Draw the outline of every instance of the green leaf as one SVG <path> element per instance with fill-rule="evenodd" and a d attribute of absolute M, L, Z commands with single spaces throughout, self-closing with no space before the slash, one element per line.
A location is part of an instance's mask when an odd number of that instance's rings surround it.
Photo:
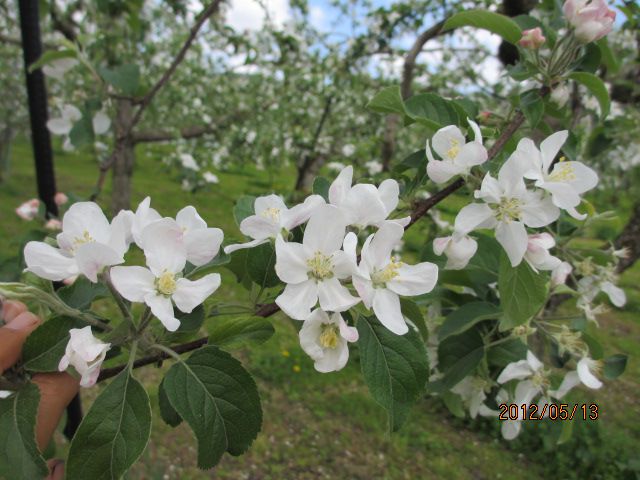
<path fill-rule="evenodd" d="M 600 117 L 603 121 L 608 115 L 610 108 L 610 100 L 608 91 L 603 81 L 597 76 L 587 72 L 572 72 L 569 76 L 569 78 L 585 86 L 596 98 L 600 106 L 601 113 Z"/>
<path fill-rule="evenodd" d="M 463 403 L 462 399 L 460 396 L 449 391 L 446 391 L 441 396 L 443 401 L 448 410 L 455 416 L 459 418 L 465 418 L 466 414 L 466 410 Z"/>
<path fill-rule="evenodd" d="M 443 378 L 439 380 L 440 386 L 447 390 L 453 387 L 473 371 L 478 366 L 484 355 L 484 345 L 481 335 L 475 330 L 468 330 L 462 334 L 451 336 L 439 343 L 438 348 L 439 369 L 444 373 Z"/>
<path fill-rule="evenodd" d="M 243 220 L 248 217 L 254 215 L 254 203 L 256 199 L 254 196 L 243 196 L 239 198 L 234 207 L 233 212 L 234 217 L 238 227 Z"/>
<path fill-rule="evenodd" d="M 270 243 L 265 243 L 249 250 L 247 256 L 246 265 L 247 271 L 250 277 L 255 283 L 261 287 L 268 288 L 278 285 L 280 281 L 275 271 L 276 255 L 274 245 Z"/>
<path fill-rule="evenodd" d="M 521 28 L 510 18 L 503 15 L 485 10 L 467 10 L 458 13 L 450 17 L 445 23 L 443 27 L 443 31 L 465 26 L 471 26 L 487 30 L 500 36 L 509 43 L 516 44 L 522 36 Z"/>
<path fill-rule="evenodd" d="M 313 193 L 319 195 L 323 197 L 325 201 L 329 202 L 329 190 L 331 183 L 329 180 L 323 177 L 316 177 L 313 183 L 312 190 Z"/>
<path fill-rule="evenodd" d="M 182 418 L 180 416 L 171 405 L 164 388 L 164 379 L 160 384 L 158 388 L 158 398 L 160 413 L 163 420 L 166 423 L 170 426 L 175 427 L 179 425 L 182 421 Z"/>
<path fill-rule="evenodd" d="M 55 317 L 50 319 L 36 329 L 27 339 L 23 348 L 23 357 L 24 367 L 28 370 L 36 372 L 45 372 L 58 371 L 58 365 L 65 352 L 66 346 L 70 338 L 69 331 L 72 328 L 79 328 L 85 325 L 78 320 L 70 317 Z"/>
<path fill-rule="evenodd" d="M 374 399 L 388 411 L 391 431 L 397 431 L 406 419 L 411 407 L 423 392 L 428 376 L 428 367 L 426 351 L 424 344 L 417 332 L 411 329 L 404 335 L 400 336 L 391 332 L 374 317 L 365 317 L 361 316 L 356 324 L 359 335 L 358 343 L 361 359 L 361 366 L 364 379 Z"/>
<path fill-rule="evenodd" d="M 401 308 L 402 314 L 406 317 L 415 325 L 423 339 L 426 340 L 428 337 L 428 329 L 425 320 L 424 316 L 420 310 L 419 306 L 413 301 L 406 298 L 400 298 Z"/>
<path fill-rule="evenodd" d="M 617 354 L 604 359 L 604 365 L 603 372 L 606 379 L 612 380 L 620 376 L 624 371 L 626 367 L 627 361 L 628 356 L 621 354 Z"/>
<path fill-rule="evenodd" d="M 10 397 L 0 400 L 0 447 L 0 478 L 13 479 L 33 479 L 42 478 L 47 475 L 48 469 L 36 445 L 35 432 L 36 418 L 40 396 L 38 387 L 31 383 L 27 383 Z"/>
<path fill-rule="evenodd" d="M 225 346 L 229 348 L 244 346 L 248 343 L 255 344 L 261 344 L 268 340 L 275 332 L 272 324 L 263 317 L 249 316 L 247 317 L 234 318 L 228 317 L 215 317 L 215 321 L 208 323 L 209 337 L 209 343 L 219 346 Z"/>
<path fill-rule="evenodd" d="M 501 311 L 497 306 L 486 302 L 471 302 L 463 305 L 448 315 L 438 332 L 439 341 L 443 341 L 449 336 L 459 334 L 467 330 L 480 321 L 499 318 Z"/>
<path fill-rule="evenodd" d="M 30 73 L 56 60 L 67 58 L 76 58 L 77 54 L 75 50 L 71 49 L 65 49 L 63 50 L 49 50 L 45 52 L 40 56 L 38 60 L 30 65 L 29 66 L 28 70 Z"/>
<path fill-rule="evenodd" d="M 530 126 L 534 128 L 538 125 L 544 113 L 544 102 L 537 90 L 530 90 L 523 93 L 520 97 L 520 106 Z"/>
<path fill-rule="evenodd" d="M 193 309 L 191 313 L 185 313 L 178 310 L 176 313 L 176 318 L 180 321 L 180 325 L 176 331 L 177 332 L 191 332 L 199 330 L 202 325 L 204 321 L 205 315 L 204 307 L 200 305 Z"/>
<path fill-rule="evenodd" d="M 83 108 L 81 119 L 76 122 L 69 133 L 69 139 L 75 147 L 79 148 L 93 143 L 95 138 L 91 116 Z"/>
<path fill-rule="evenodd" d="M 134 64 L 125 64 L 110 68 L 102 67 L 97 69 L 98 72 L 103 79 L 126 95 L 134 95 L 136 94 L 140 84 L 140 71 L 138 66 Z"/>
<path fill-rule="evenodd" d="M 83 276 L 79 276 L 72 284 L 57 290 L 57 294 L 67 305 L 80 310 L 84 310 L 89 308 L 95 299 L 106 297 L 109 293 L 107 287 L 101 283 L 93 283 Z"/>
<path fill-rule="evenodd" d="M 608 41 L 606 36 L 595 42 L 600 50 L 602 60 L 607 69 L 610 73 L 614 74 L 618 73 L 620 69 L 620 65 L 609 45 Z"/>
<path fill-rule="evenodd" d="M 573 429 L 574 421 L 563 421 L 562 424 L 562 429 L 557 441 L 557 445 L 563 444 L 570 440 L 572 435 Z"/>
<path fill-rule="evenodd" d="M 171 404 L 180 416 L 189 424 L 198 440 L 198 467 L 203 468 L 210 468 L 217 464 L 225 451 L 235 456 L 244 453 L 256 437 L 261 427 L 262 415 L 260 401 L 255 383 L 249 374 L 236 359 L 215 347 L 209 346 L 196 351 L 187 361 L 175 363 L 167 373 L 164 379 L 164 389 Z"/>
<path fill-rule="evenodd" d="M 547 281 L 545 276 L 534 272 L 527 262 L 523 260 L 518 266 L 512 267 L 508 258 L 504 253 L 501 259 L 498 284 L 502 308 L 504 313 L 499 326 L 502 331 L 524 324 L 536 314 L 544 305 L 547 299 Z"/>
<path fill-rule="evenodd" d="M 405 109 L 401 93 L 400 86 L 396 85 L 385 88 L 376 94 L 372 100 L 367 104 L 367 108 L 378 113 L 394 113 L 404 115 L 405 113 Z"/>
<path fill-rule="evenodd" d="M 452 102 L 448 101 L 437 95 L 430 93 L 424 93 L 410 97 L 405 102 L 405 107 L 407 114 L 410 118 L 435 130 L 436 130 L 448 125 L 460 125 L 461 122 L 456 109 Z"/>
<path fill-rule="evenodd" d="M 487 360 L 490 365 L 500 367 L 505 367 L 506 365 L 526 358 L 527 346 L 523 341 L 518 338 L 512 338 L 504 342 L 496 345 L 487 350 Z"/>
<path fill-rule="evenodd" d="M 81 423 L 72 440 L 66 465 L 66 478 L 90 478 L 94 480 L 108 480 L 121 478 L 140 456 L 147 445 L 151 428 L 151 409 L 148 395 L 140 383 L 130 375 L 129 369 L 125 369 L 102 391 Z"/>

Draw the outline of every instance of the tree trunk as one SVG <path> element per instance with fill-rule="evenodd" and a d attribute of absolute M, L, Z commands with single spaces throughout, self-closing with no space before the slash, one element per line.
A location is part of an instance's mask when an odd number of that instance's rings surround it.
<path fill-rule="evenodd" d="M 395 151 L 396 143 L 396 137 L 400 116 L 392 114 L 386 117 L 385 128 L 383 136 L 382 153 L 382 159 L 383 171 L 388 172 L 390 169 L 390 165 Z"/>
<path fill-rule="evenodd" d="M 304 162 L 298 167 L 298 174 L 295 187 L 295 190 L 300 191 L 310 191 L 314 180 L 318 172 L 324 163 L 325 159 L 324 156 L 316 154 L 308 154 L 305 158 Z"/>
<path fill-rule="evenodd" d="M 640 202 L 637 202 L 634 206 L 630 219 L 622 232 L 617 238 L 614 243 L 616 249 L 626 248 L 629 252 L 627 258 L 622 258 L 619 263 L 617 269 L 619 273 L 621 273 L 632 266 L 637 261 L 640 256 Z"/>
<path fill-rule="evenodd" d="M 132 119 L 132 103 L 128 100 L 118 100 L 116 119 L 114 129 L 116 137 L 113 155 L 112 178 L 112 191 L 111 206 L 112 214 L 115 215 L 121 210 L 130 208 L 131 194 L 131 186 L 135 157 L 134 142 L 129 130 Z"/>

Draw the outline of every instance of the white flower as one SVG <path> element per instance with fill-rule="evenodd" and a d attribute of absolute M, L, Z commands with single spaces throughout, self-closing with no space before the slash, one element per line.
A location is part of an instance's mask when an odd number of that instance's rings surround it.
<path fill-rule="evenodd" d="M 552 288 L 559 285 L 565 284 L 567 279 L 568 275 L 572 272 L 573 268 L 568 262 L 561 262 L 557 267 L 553 269 L 551 276 L 551 286 Z"/>
<path fill-rule="evenodd" d="M 591 389 L 599 389 L 604 385 L 594 374 L 594 372 L 599 373 L 602 367 L 602 362 L 594 360 L 585 356 L 578 361 L 576 371 L 571 371 L 566 374 L 558 389 L 550 393 L 554 396 L 559 399 L 563 397 L 572 389 L 581 383 Z"/>
<path fill-rule="evenodd" d="M 142 237 L 142 233 L 147 226 L 151 223 L 161 219 L 161 215 L 154 209 L 150 207 L 151 198 L 147 196 L 138 206 L 134 215 L 131 227 L 131 233 L 136 244 L 141 248 L 143 248 Z"/>
<path fill-rule="evenodd" d="M 200 169 L 199 165 L 197 163 L 192 155 L 188 154 L 180 154 L 179 156 L 180 162 L 183 167 L 187 169 L 190 169 L 195 171 L 199 171 Z"/>
<path fill-rule="evenodd" d="M 105 343 L 93 336 L 90 325 L 80 329 L 70 329 L 70 339 L 66 347 L 65 353 L 59 363 L 58 370 L 62 372 L 66 370 L 71 364 L 81 376 L 80 386 L 87 387 L 93 386 L 96 382 L 100 372 L 100 368 L 111 345 L 109 343 Z"/>
<path fill-rule="evenodd" d="M 37 216 L 39 209 L 40 203 L 39 199 L 34 198 L 23 203 L 17 207 L 15 211 L 18 216 L 24 220 L 33 220 Z"/>
<path fill-rule="evenodd" d="M 348 309 L 359 302 L 339 280 L 350 277 L 354 267 L 352 258 L 340 248 L 345 236 L 346 222 L 340 210 L 334 206 L 322 205 L 314 211 L 305 230 L 302 244 L 284 241 L 281 236 L 276 236 L 276 262 L 275 269 L 279 278 L 287 284 L 284 291 L 276 298 L 276 304 L 290 317 L 302 321 L 307 318 L 318 301 L 323 311 L 341 312 Z"/>
<path fill-rule="evenodd" d="M 82 114 L 79 109 L 72 105 L 66 105 L 62 106 L 61 117 L 51 119 L 47 121 L 47 127 L 53 134 L 60 135 L 69 135 L 74 123 L 78 121 L 82 118 Z"/>
<path fill-rule="evenodd" d="M 582 297 L 589 303 L 593 301 L 597 294 L 601 291 L 607 294 L 612 304 L 620 308 L 626 304 L 626 293 L 612 282 L 616 279 L 613 273 L 604 270 L 601 275 L 594 275 L 581 278 L 578 282 L 578 290 Z"/>
<path fill-rule="evenodd" d="M 447 257 L 447 262 L 444 268 L 449 269 L 456 270 L 465 268 L 470 260 L 475 255 L 478 246 L 476 240 L 468 236 L 457 238 L 454 236 L 435 238 L 433 244 L 434 253 L 439 256 L 444 252 Z"/>
<path fill-rule="evenodd" d="M 352 225 L 358 228 L 364 228 L 371 225 L 379 226 L 398 205 L 399 197 L 399 186 L 396 180 L 390 179 L 384 180 L 377 189 L 373 184 L 357 184 L 352 187 L 353 175 L 353 166 L 348 166 L 341 171 L 329 188 L 329 201 L 343 212 L 348 225 Z M 402 219 L 392 220 L 404 226 L 410 222 L 410 216 Z"/>
<path fill-rule="evenodd" d="M 254 240 L 243 244 L 236 244 L 225 247 L 224 251 L 228 254 L 240 249 L 258 246 L 282 234 L 283 230 L 287 233 L 308 220 L 315 208 L 325 203 L 323 198 L 318 195 L 312 195 L 306 198 L 304 202 L 289 209 L 280 196 L 274 194 L 256 198 L 254 205 L 255 214 L 244 219 L 240 224 L 240 229 L 243 234 Z"/>
<path fill-rule="evenodd" d="M 616 16 L 616 12 L 608 8 L 607 4 L 605 0 L 567 0 L 563 7 L 563 11 L 568 21 L 575 29 L 575 35 L 578 40 L 584 43 L 592 42 L 597 40 L 608 34 L 612 30 Z"/>
<path fill-rule="evenodd" d="M 542 270 L 554 270 L 561 266 L 562 261 L 556 257 L 552 256 L 548 251 L 555 246 L 555 239 L 548 233 L 541 233 L 539 234 L 533 234 L 528 236 L 527 249 L 525 253 L 524 258 L 535 271 Z"/>
<path fill-rule="evenodd" d="M 214 184 L 218 184 L 219 183 L 219 179 L 217 175 L 216 175 L 211 172 L 207 171 L 202 174 L 204 180 L 208 183 Z"/>
<path fill-rule="evenodd" d="M 303 350 L 315 361 L 314 366 L 316 370 L 323 373 L 341 370 L 346 365 L 349 355 L 348 342 L 354 342 L 358 340 L 358 331 L 353 327 L 349 327 L 339 313 L 334 313 L 330 316 L 321 309 L 315 309 L 305 321 L 299 333 L 300 344 Z"/>
<path fill-rule="evenodd" d="M 61 58 L 52 61 L 46 65 L 43 66 L 42 70 L 44 74 L 57 80 L 62 80 L 66 72 L 74 67 L 78 64 L 77 60 L 73 58 Z"/>
<path fill-rule="evenodd" d="M 564 130 L 553 134 L 541 142 L 539 150 L 532 140 L 527 138 L 522 139 L 507 163 L 513 162 L 519 165 L 525 178 L 536 180 L 535 185 L 547 191 L 551 194 L 553 202 L 556 206 L 565 210 L 573 217 L 580 220 L 586 219 L 586 215 L 578 213 L 575 207 L 579 205 L 581 201 L 580 195 L 595 187 L 598 182 L 598 176 L 592 169 L 579 162 L 571 161 L 559 161 L 551 168 L 553 161 L 568 137 L 568 132 Z"/>
<path fill-rule="evenodd" d="M 460 396 L 462 400 L 469 410 L 470 417 L 474 419 L 479 415 L 484 416 L 496 416 L 496 412 L 485 405 L 486 396 L 485 389 L 489 386 L 485 380 L 479 377 L 471 376 L 466 377 L 451 389 L 452 392 Z"/>
<path fill-rule="evenodd" d="M 345 165 L 344 164 L 339 162 L 333 161 L 334 162 L 330 162 L 327 164 L 327 168 L 332 171 L 340 171 L 344 169 L 345 167 Z"/>
<path fill-rule="evenodd" d="M 131 302 L 144 302 L 169 331 L 175 331 L 181 323 L 174 315 L 173 302 L 180 311 L 189 313 L 215 291 L 221 283 L 220 275 L 216 273 L 206 275 L 194 281 L 181 277 L 187 258 L 185 243 L 182 239 L 174 235 L 174 230 L 167 228 L 158 228 L 159 221 L 148 226 L 142 234 L 147 267 L 135 266 L 113 267 L 110 272 L 113 285 L 122 296 Z M 206 243 L 200 244 L 203 239 L 197 238 L 192 247 L 210 248 Z"/>
<path fill-rule="evenodd" d="M 377 161 L 373 160 L 365 163 L 365 168 L 366 166 L 369 175 L 375 175 L 383 171 L 383 164 Z"/>
<path fill-rule="evenodd" d="M 476 190 L 475 197 L 484 200 L 483 204 L 473 203 L 462 208 L 455 219 L 455 236 L 459 237 L 479 228 L 495 228 L 496 240 L 503 246 L 513 266 L 517 266 L 522 260 L 527 249 L 528 239 L 525 225 L 530 227 L 537 228 L 545 226 L 556 220 L 560 213 L 549 197 L 544 197 L 541 191 L 528 191 L 517 165 L 513 162 L 506 162 L 499 171 L 497 181 L 488 172 L 484 178 L 480 190 Z"/>
<path fill-rule="evenodd" d="M 436 183 L 444 183 L 456 175 L 467 175 L 472 167 L 484 163 L 488 158 L 486 150 L 482 143 L 482 136 L 478 125 L 469 119 L 467 119 L 475 136 L 474 141 L 466 142 L 464 136 L 458 127 L 453 125 L 442 128 L 435 133 L 431 141 L 434 151 L 444 160 L 436 160 L 433 155 L 429 139 L 426 143 L 426 154 L 428 158 L 427 173 L 430 179 Z"/>
<path fill-rule="evenodd" d="M 552 94 L 551 92 L 550 98 L 551 102 L 555 104 L 558 108 L 562 108 L 567 103 L 570 94 L 569 89 L 566 83 L 562 83 L 553 89 Z"/>
<path fill-rule="evenodd" d="M 107 114 L 102 111 L 98 111 L 94 116 L 92 120 L 92 124 L 95 135 L 100 135 L 104 134 L 109 131 L 110 125 L 111 125 L 111 121 Z"/>
<path fill-rule="evenodd" d="M 30 241 L 25 247 L 24 253 L 27 269 L 42 278 L 54 281 L 60 281 L 82 273 L 93 282 L 97 282 L 97 275 L 104 267 L 118 264 L 124 261 L 123 256 L 129 247 L 127 212 L 122 212 L 116 216 L 110 224 L 98 205 L 92 202 L 80 202 L 72 205 L 63 217 L 62 231 L 57 237 L 58 249 L 44 242 Z"/>
<path fill-rule="evenodd" d="M 342 153 L 345 157 L 349 157 L 353 155 L 354 154 L 356 149 L 354 145 L 350 144 L 347 144 L 342 147 Z"/>
<path fill-rule="evenodd" d="M 425 262 L 415 265 L 408 265 L 391 256 L 393 248 L 402 237 L 404 230 L 400 225 L 392 222 L 385 222 L 375 234 L 369 236 L 363 246 L 361 253 L 361 260 L 352 278 L 354 285 L 366 307 L 372 308 L 376 316 L 383 325 L 397 335 L 403 335 L 408 332 L 408 328 L 401 311 L 399 296 L 411 296 L 420 295 L 430 292 L 435 286 L 438 275 L 438 270 L 436 264 Z M 354 263 L 356 256 L 355 250 L 357 239 L 354 233 L 350 233 L 345 240 L 345 248 Z"/>

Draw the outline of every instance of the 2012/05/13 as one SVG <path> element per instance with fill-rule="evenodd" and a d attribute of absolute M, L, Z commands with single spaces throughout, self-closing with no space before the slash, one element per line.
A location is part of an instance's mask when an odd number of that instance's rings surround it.
<path fill-rule="evenodd" d="M 501 404 L 498 406 L 500 410 L 499 417 L 500 420 L 539 420 L 546 418 L 553 420 L 572 420 L 577 416 L 585 420 L 597 420 L 599 417 L 598 404 L 574 404 L 571 409 L 568 404 L 555 404 L 544 404 L 540 406 L 535 404 L 520 404 Z"/>

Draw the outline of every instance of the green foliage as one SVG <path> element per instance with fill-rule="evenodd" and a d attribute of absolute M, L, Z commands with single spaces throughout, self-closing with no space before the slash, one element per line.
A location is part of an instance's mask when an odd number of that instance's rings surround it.
<path fill-rule="evenodd" d="M 77 58 L 77 52 L 72 49 L 63 49 L 61 50 L 48 50 L 44 52 L 36 62 L 32 63 L 29 67 L 29 72 L 32 72 L 54 61 L 63 59 L 68 58 Z"/>
<path fill-rule="evenodd" d="M 374 317 L 359 317 L 357 325 L 359 336 L 358 344 L 361 358 L 361 366 L 364 379 L 374 399 L 388 411 L 390 428 L 393 432 L 398 430 L 406 420 L 411 407 L 423 392 L 428 376 L 427 356 L 423 342 L 417 332 L 411 329 L 407 334 L 400 336 L 393 334 Z"/>
<path fill-rule="evenodd" d="M 617 354 L 604 359 L 604 365 L 603 372 L 606 379 L 612 380 L 620 376 L 625 370 L 627 363 L 627 356 L 622 354 Z"/>
<path fill-rule="evenodd" d="M 246 263 L 247 272 L 250 278 L 259 286 L 263 288 L 275 287 L 280 281 L 275 271 L 276 255 L 274 245 L 269 242 L 253 248 L 248 251 Z"/>
<path fill-rule="evenodd" d="M 126 95 L 136 95 L 140 85 L 140 70 L 138 66 L 134 64 L 124 64 L 111 68 L 103 67 L 97 68 L 98 72 L 103 79 L 122 93 Z"/>
<path fill-rule="evenodd" d="M 271 323 L 265 318 L 254 316 L 239 317 L 227 316 L 217 317 L 209 324 L 209 343 L 219 346 L 224 346 L 228 348 L 233 348 L 243 346 L 247 344 L 261 344 L 268 340 L 275 332 Z"/>
<path fill-rule="evenodd" d="M 35 439 L 35 432 L 36 418 L 40 396 L 38 387 L 31 383 L 27 383 L 11 397 L 0 400 L 0 445 L 4 446 L 0 450 L 0 477 L 10 479 L 31 479 L 42 478 L 48 473 L 48 469 L 38 449 Z"/>
<path fill-rule="evenodd" d="M 81 423 L 72 440 L 66 465 L 66 474 L 68 478 L 114 479 L 122 477 L 140 456 L 146 447 L 151 429 L 151 410 L 148 395 L 140 383 L 125 369 L 102 391 Z"/>
<path fill-rule="evenodd" d="M 71 307 L 82 310 L 89 308 L 92 302 L 98 298 L 104 297 L 108 295 L 108 289 L 103 283 L 92 283 L 85 276 L 80 276 L 72 284 L 59 289 L 56 293 L 65 303 Z"/>
<path fill-rule="evenodd" d="M 585 86 L 597 100 L 600 106 L 600 117 L 603 121 L 607 116 L 610 109 L 610 100 L 608 91 L 603 81 L 595 75 L 587 72 L 573 72 L 567 77 Z"/>
<path fill-rule="evenodd" d="M 520 26 L 510 18 L 500 14 L 484 10 L 466 10 L 457 13 L 450 17 L 445 23 L 443 30 L 449 30 L 465 26 L 471 26 L 487 30 L 500 36 L 508 42 L 515 44 L 520 40 L 522 33 Z"/>
<path fill-rule="evenodd" d="M 400 86 L 395 85 L 393 86 L 387 87 L 378 92 L 367 104 L 367 108 L 378 113 L 393 113 L 403 115 L 405 115 L 405 108 L 400 89 Z"/>
<path fill-rule="evenodd" d="M 179 425 L 183 420 L 172 406 L 167 396 L 166 392 L 164 388 L 164 380 L 159 384 L 158 391 L 158 396 L 159 408 L 161 416 L 164 422 L 170 426 L 175 427 Z"/>
<path fill-rule="evenodd" d="M 255 197 L 251 196 L 242 196 L 237 200 L 233 210 L 234 217 L 238 227 L 243 220 L 248 217 L 254 215 L 254 207 Z"/>
<path fill-rule="evenodd" d="M 453 387 L 468 375 L 474 371 L 484 356 L 484 343 L 478 331 L 474 329 L 470 329 L 461 334 L 450 336 L 438 344 L 438 349 L 439 369 L 443 372 L 444 377 L 429 385 L 430 391 L 441 391 L 444 389 L 449 389 Z"/>
<path fill-rule="evenodd" d="M 492 304 L 484 302 L 472 302 L 463 305 L 448 315 L 438 332 L 438 337 L 441 342 L 452 335 L 457 335 L 467 330 L 479 322 L 488 319 L 498 319 L 501 313 L 499 308 Z"/>
<path fill-rule="evenodd" d="M 323 197 L 325 201 L 329 202 L 329 190 L 331 183 L 328 179 L 319 176 L 315 178 L 312 188 L 312 192 Z"/>
<path fill-rule="evenodd" d="M 436 130 L 448 125 L 462 125 L 464 118 L 460 119 L 456 105 L 452 101 L 446 100 L 439 96 L 431 93 L 424 93 L 408 98 L 405 102 L 405 109 L 409 118 L 430 128 Z"/>
<path fill-rule="evenodd" d="M 50 319 L 35 330 L 27 339 L 23 348 L 23 362 L 26 369 L 36 372 L 58 371 L 58 365 L 65 352 L 66 346 L 70 338 L 69 331 L 72 328 L 79 328 L 85 325 L 76 319 L 62 316 L 63 317 L 55 317 Z"/>
<path fill-rule="evenodd" d="M 207 346 L 192 354 L 188 360 L 175 363 L 167 373 L 163 381 L 167 398 L 174 409 L 190 426 L 198 441 L 198 464 L 200 468 L 211 468 L 217 464 L 225 451 L 236 456 L 245 452 L 256 437 L 261 427 L 262 419 L 262 412 L 255 382 L 238 361 L 226 353 L 213 346 Z"/>
<path fill-rule="evenodd" d="M 193 332 L 199 330 L 203 323 L 205 318 L 205 311 L 203 305 L 197 305 L 190 313 L 186 313 L 179 311 L 176 312 L 176 318 L 180 321 L 180 325 L 177 330 L 177 332 Z"/>
<path fill-rule="evenodd" d="M 520 106 L 531 128 L 535 128 L 542 118 L 545 109 L 544 102 L 537 89 L 524 92 L 520 97 Z"/>

